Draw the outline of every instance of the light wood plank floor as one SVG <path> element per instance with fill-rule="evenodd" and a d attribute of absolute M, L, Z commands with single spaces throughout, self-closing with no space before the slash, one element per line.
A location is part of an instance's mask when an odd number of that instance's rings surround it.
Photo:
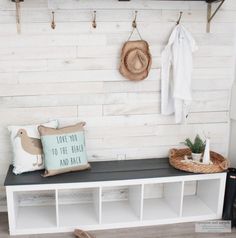
<path fill-rule="evenodd" d="M 138 228 L 122 229 L 111 230 L 101 231 L 95 231 L 90 233 L 94 234 L 98 238 L 216 238 L 220 237 L 225 238 L 236 238 L 236 229 L 232 229 L 232 233 L 216 234 L 211 234 L 207 233 L 203 234 L 197 233 L 194 232 L 194 223 L 180 223 L 182 224 L 166 225 L 147 227 Z M 59 233 L 57 234 L 35 235 L 15 236 L 21 238 L 69 238 L 76 237 L 71 233 Z M 7 215 L 6 213 L 0 213 L 0 238 L 9 238 L 8 230 L 8 226 Z"/>

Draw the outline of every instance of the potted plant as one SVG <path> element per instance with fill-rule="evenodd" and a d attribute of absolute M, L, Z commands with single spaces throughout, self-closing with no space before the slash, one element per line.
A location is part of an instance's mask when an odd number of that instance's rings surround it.
<path fill-rule="evenodd" d="M 193 142 L 188 138 L 184 141 L 184 144 L 191 150 L 192 154 L 192 158 L 194 161 L 198 161 L 199 162 L 201 160 L 203 152 L 204 152 L 205 146 L 205 141 L 202 140 L 199 135 L 196 135 L 196 136 Z"/>

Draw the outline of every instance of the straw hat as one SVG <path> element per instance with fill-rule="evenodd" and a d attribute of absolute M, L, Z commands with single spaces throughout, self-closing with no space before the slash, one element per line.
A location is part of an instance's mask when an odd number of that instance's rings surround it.
<path fill-rule="evenodd" d="M 126 78 L 132 80 L 142 80 L 146 78 L 147 77 L 151 67 L 151 63 L 152 61 L 151 56 L 149 50 L 149 46 L 147 42 L 143 40 L 140 40 L 136 41 L 127 41 L 124 45 L 122 49 L 121 58 L 121 62 L 119 72 Z"/>

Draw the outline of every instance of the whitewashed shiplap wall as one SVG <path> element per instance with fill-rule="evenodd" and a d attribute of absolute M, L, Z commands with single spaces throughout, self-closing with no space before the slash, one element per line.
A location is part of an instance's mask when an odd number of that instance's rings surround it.
<path fill-rule="evenodd" d="M 135 0 L 128 2 L 119 2 L 115 0 L 48 0 L 26 0 L 22 5 L 22 35 L 16 35 L 15 16 L 15 5 L 9 0 L 0 0 L 0 152 L 0 185 L 2 185 L 8 167 L 12 160 L 12 155 L 6 126 L 31 123 L 39 123 L 52 118 L 59 118 L 62 126 L 78 120 L 85 120 L 87 124 L 87 146 L 90 160 L 114 160 L 121 157 L 132 159 L 159 157 L 166 156 L 171 147 L 179 146 L 179 142 L 188 136 L 192 137 L 197 133 L 210 133 L 214 149 L 226 155 L 228 150 L 229 110 L 229 102 L 233 71 L 233 36 L 236 19 L 236 1 L 228 0 L 212 22 L 210 35 L 206 33 L 206 4 L 202 2 L 178 2 L 143 0 Z M 199 50 L 194 57 L 193 87 L 194 93 L 194 99 L 187 125 L 175 125 L 173 117 L 165 117 L 160 115 L 160 70 L 161 60 L 160 55 L 179 14 L 179 10 L 184 12 L 182 22 L 193 34 L 199 46 Z M 130 82 L 121 77 L 118 72 L 120 48 L 130 33 L 134 10 L 139 10 L 138 17 L 138 26 L 142 35 L 150 44 L 153 61 L 152 69 L 147 80 L 140 82 Z M 54 9 L 57 27 L 54 31 L 50 28 L 51 11 Z M 93 10 L 97 10 L 97 28 L 93 29 L 91 23 Z M 5 204 L 3 186 L 1 189 L 0 204 Z"/>

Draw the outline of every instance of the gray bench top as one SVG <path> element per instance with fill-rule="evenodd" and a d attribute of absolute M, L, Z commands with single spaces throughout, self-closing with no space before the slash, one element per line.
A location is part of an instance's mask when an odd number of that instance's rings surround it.
<path fill-rule="evenodd" d="M 12 174 L 13 167 L 11 164 L 10 166 L 3 186 L 28 185 L 48 184 L 67 183 L 89 182 L 123 180 L 136 179 L 152 178 L 161 177 L 180 176 L 193 174 L 187 172 L 181 171 L 174 168 L 170 165 L 167 158 L 159 158 L 157 159 L 144 159 L 134 160 L 112 161 L 91 162 L 91 169 L 83 171 L 67 173 L 45 178 L 40 175 L 44 172 L 42 171 L 37 171 L 25 173 L 18 175 Z"/>

